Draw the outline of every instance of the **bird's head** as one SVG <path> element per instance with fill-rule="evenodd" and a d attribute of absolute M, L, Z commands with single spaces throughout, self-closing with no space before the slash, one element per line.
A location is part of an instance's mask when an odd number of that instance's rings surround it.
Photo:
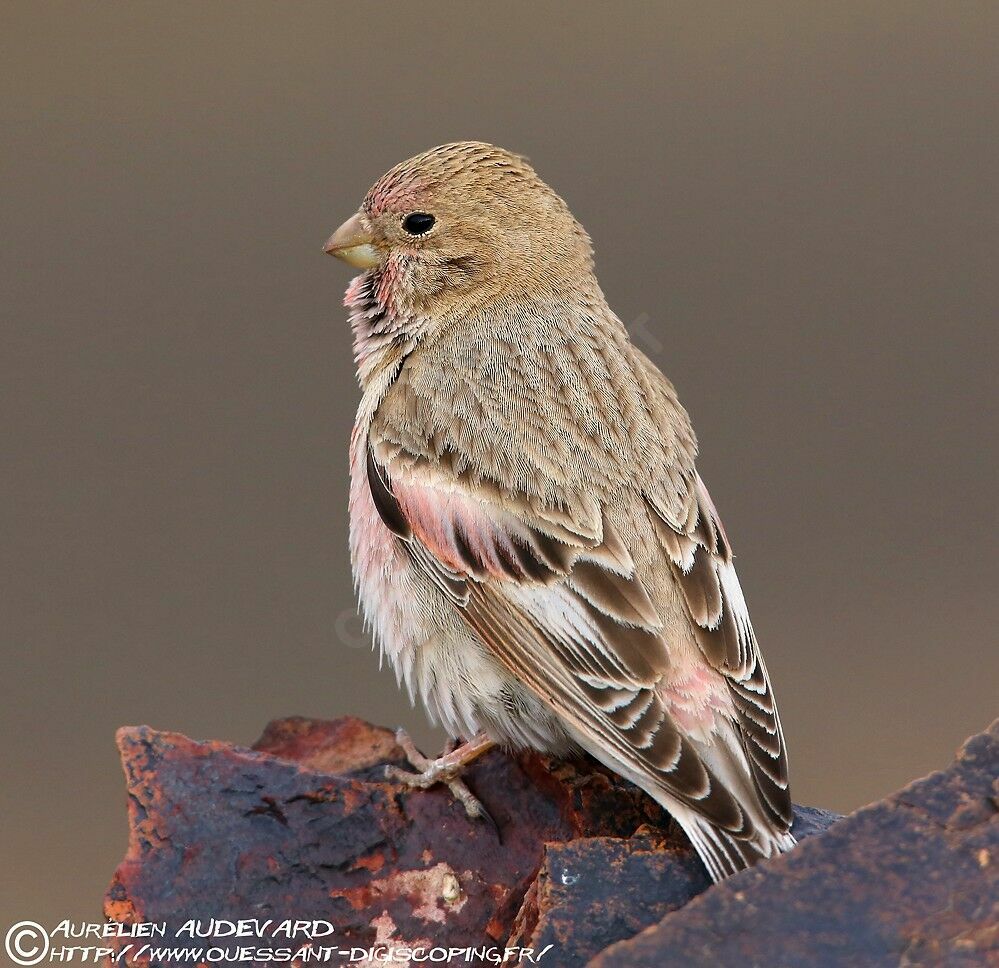
<path fill-rule="evenodd" d="M 375 182 L 358 211 L 329 238 L 324 250 L 353 266 L 378 275 L 378 288 L 387 302 L 400 314 L 423 316 L 477 310 L 492 300 L 516 299 L 528 294 L 558 298 L 563 291 L 580 288 L 592 275 L 591 242 L 562 199 L 540 179 L 524 158 L 483 142 L 462 142 L 434 148 L 396 166 Z"/>

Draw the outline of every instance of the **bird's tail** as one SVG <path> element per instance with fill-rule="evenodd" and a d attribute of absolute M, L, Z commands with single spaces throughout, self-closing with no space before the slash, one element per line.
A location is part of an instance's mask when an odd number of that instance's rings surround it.
<path fill-rule="evenodd" d="M 717 882 L 760 861 L 791 849 L 797 842 L 790 833 L 763 832 L 757 831 L 753 840 L 738 839 L 692 811 L 677 811 L 674 815 L 684 830 L 708 871 L 713 881 Z"/>

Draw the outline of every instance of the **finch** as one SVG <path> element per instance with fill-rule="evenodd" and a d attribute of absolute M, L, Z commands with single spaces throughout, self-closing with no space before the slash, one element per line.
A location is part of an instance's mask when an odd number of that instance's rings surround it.
<path fill-rule="evenodd" d="M 357 212 L 334 233 L 324 250 L 363 271 L 349 283 L 346 299 L 362 396 L 351 440 L 350 543 L 354 576 L 364 616 L 403 686 L 461 745 L 433 762 L 406 745 L 421 774 L 395 775 L 417 786 L 447 782 L 474 816 L 482 808 L 459 778 L 462 767 L 495 744 L 561 756 L 584 752 L 646 791 L 679 822 L 715 881 L 794 846 L 785 744 L 774 696 L 735 570 L 731 545 L 695 463 L 697 440 L 672 384 L 630 340 L 595 279 L 591 240 L 564 202 L 521 157 L 487 143 L 467 142 L 439 146 L 400 164 L 376 181 Z"/>

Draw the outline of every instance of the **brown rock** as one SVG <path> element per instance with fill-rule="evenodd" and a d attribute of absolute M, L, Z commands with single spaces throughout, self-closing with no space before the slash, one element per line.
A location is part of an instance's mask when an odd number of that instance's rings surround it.
<path fill-rule="evenodd" d="M 216 742 L 201 742 L 144 727 L 122 729 L 118 735 L 129 795 L 130 843 L 106 896 L 105 915 L 118 921 L 167 923 L 169 931 L 154 944 L 169 948 L 179 926 L 193 919 L 323 919 L 336 925 L 333 944 L 344 950 L 384 942 L 454 946 L 503 945 L 542 860 L 545 844 L 585 837 L 626 838 L 650 823 L 664 844 L 680 845 L 667 836 L 668 817 L 637 789 L 589 762 L 556 764 L 534 755 L 513 758 L 494 751 L 472 767 L 467 778 L 494 818 L 498 829 L 468 819 L 446 789 L 406 792 L 382 779 L 384 757 L 400 762 L 392 734 L 352 719 L 323 722 L 295 719 L 270 724 L 254 751 Z M 201 940 L 207 946 L 277 945 L 273 938 Z M 133 947 L 125 963 L 143 963 Z"/>
<path fill-rule="evenodd" d="M 567 968 L 582 964 L 614 942 L 631 937 L 709 888 L 711 880 L 691 847 L 666 838 L 653 828 L 640 829 L 630 838 L 581 838 L 568 842 L 547 844 L 542 868 L 528 891 L 508 944 L 541 950 L 551 946 L 543 961 L 546 968 Z M 800 840 L 827 829 L 838 818 L 835 814 L 812 808 L 796 807 L 794 832 Z"/>
<path fill-rule="evenodd" d="M 830 831 L 778 859 L 729 878 L 631 940 L 614 945 L 591 962 L 592 968 L 647 968 L 651 966 L 817 966 L 999 966 L 999 720 L 987 732 L 969 739 L 952 765 L 837 823 Z"/>
<path fill-rule="evenodd" d="M 654 835 L 637 835 L 631 838 L 587 838 L 547 845 L 541 870 L 529 890 L 507 945 L 544 949 L 551 946 L 541 963 L 548 968 L 570 968 L 584 963 L 615 941 L 628 938 L 684 904 L 711 885 L 703 865 L 689 848 L 679 847 Z"/>
<path fill-rule="evenodd" d="M 252 749 L 284 759 L 292 760 L 304 767 L 317 772 L 338 774 L 364 770 L 373 766 L 401 760 L 403 753 L 397 744 L 392 731 L 374 726 L 355 717 L 347 716 L 330 721 L 291 717 L 270 722 Z"/>

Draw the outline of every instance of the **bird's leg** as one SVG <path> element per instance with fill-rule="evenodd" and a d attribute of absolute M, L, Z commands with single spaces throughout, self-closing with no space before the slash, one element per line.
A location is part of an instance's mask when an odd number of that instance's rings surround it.
<path fill-rule="evenodd" d="M 440 783 L 447 785 L 453 795 L 464 807 L 467 815 L 473 819 L 481 818 L 491 821 L 491 817 L 480 802 L 471 792 L 460 776 L 464 769 L 475 760 L 493 748 L 497 744 L 482 733 L 446 752 L 436 759 L 430 759 L 419 752 L 405 730 L 399 729 L 396 733 L 396 742 L 403 749 L 410 764 L 420 772 L 414 774 L 389 765 L 385 769 L 385 776 L 412 788 L 426 789 Z"/>

